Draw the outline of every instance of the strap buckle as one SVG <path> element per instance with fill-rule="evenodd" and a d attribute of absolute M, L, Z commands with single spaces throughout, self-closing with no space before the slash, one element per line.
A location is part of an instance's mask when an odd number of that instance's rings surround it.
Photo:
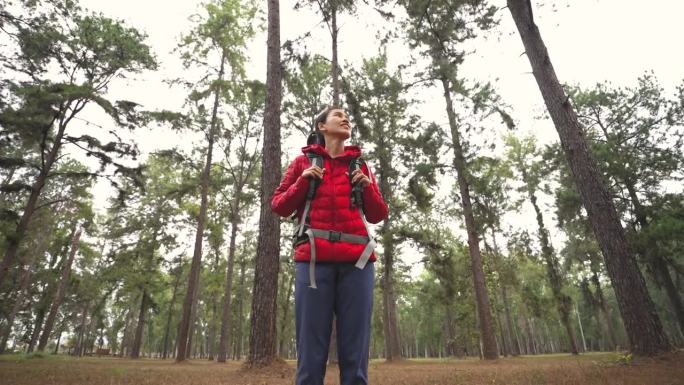
<path fill-rule="evenodd" d="M 329 231 L 328 238 L 329 241 L 332 242 L 337 242 L 341 240 L 341 236 L 342 234 L 341 232 L 333 231 Z"/>

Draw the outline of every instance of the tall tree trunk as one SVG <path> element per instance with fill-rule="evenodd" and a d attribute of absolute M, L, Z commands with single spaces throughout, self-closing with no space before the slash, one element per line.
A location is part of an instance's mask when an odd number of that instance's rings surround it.
<path fill-rule="evenodd" d="M 231 215 L 231 232 L 229 248 L 228 261 L 226 271 L 224 291 L 219 344 L 217 362 L 223 363 L 226 362 L 227 352 L 230 345 L 231 319 L 231 305 L 232 297 L 233 275 L 235 259 L 236 244 L 236 240 L 238 229 L 240 201 L 240 191 L 236 188 L 234 191 L 235 197 L 233 204 L 233 209 Z"/>
<path fill-rule="evenodd" d="M 260 195 L 261 199 L 258 242 L 257 246 L 249 344 L 250 351 L 247 365 L 251 367 L 260 367 L 268 365 L 277 359 L 276 346 L 276 320 L 279 261 L 280 219 L 269 209 L 272 195 L 279 183 L 281 176 L 280 122 L 282 79 L 280 56 L 280 25 L 278 0 L 268 0 L 267 79 L 267 91 L 264 118 L 264 135 Z"/>
<path fill-rule="evenodd" d="M 394 236 L 392 226 L 394 218 L 390 215 L 384 222 L 381 231 L 381 243 L 383 247 L 383 271 L 381 285 L 382 285 L 383 305 L 383 325 L 385 348 L 385 357 L 387 361 L 402 360 L 400 340 L 396 307 L 396 298 L 394 282 L 395 256 L 395 249 Z M 378 165 L 379 185 L 384 200 L 391 207 L 393 204 L 393 191 L 388 176 L 392 166 L 390 155 L 380 156 Z"/>
<path fill-rule="evenodd" d="M 170 331 L 171 321 L 172 321 L 173 309 L 175 305 L 178 289 L 179 284 L 182 273 L 182 269 L 179 265 L 178 273 L 175 280 L 173 288 L 172 295 L 168 308 L 168 312 L 167 317 L 164 337 L 163 342 L 163 346 L 162 359 L 166 359 L 168 355 L 168 344 Z"/>
<path fill-rule="evenodd" d="M 130 358 L 137 359 L 140 355 L 140 351 L 142 343 L 143 333 L 148 303 L 148 294 L 146 290 L 143 290 L 141 301 L 140 308 L 136 330 L 133 345 L 131 351 Z"/>
<path fill-rule="evenodd" d="M 560 274 L 558 262 L 552 245 L 549 239 L 549 235 L 548 231 L 545 227 L 541 210 L 537 202 L 537 198 L 530 184 L 528 175 L 526 170 L 523 167 L 521 170 L 524 182 L 527 184 L 528 196 L 536 214 L 536 219 L 538 226 L 538 234 L 542 249 L 542 253 L 546 266 L 547 276 L 554 296 L 561 321 L 566 330 L 568 341 L 573 355 L 577 355 L 578 351 L 572 326 L 570 314 L 572 302 L 569 296 L 563 292 L 563 279 Z"/>
<path fill-rule="evenodd" d="M 340 93 L 339 74 L 338 51 L 338 38 L 337 15 L 337 8 L 332 1 L 331 18 L 331 26 L 332 48 L 332 58 L 331 69 L 332 77 L 333 99 L 333 106 L 340 106 L 340 99 L 339 95 Z"/>
<path fill-rule="evenodd" d="M 474 218 L 470 196 L 470 189 L 467 177 L 467 166 L 461 143 L 452 100 L 449 81 L 443 77 L 442 82 L 448 118 L 451 132 L 454 155 L 454 168 L 456 169 L 468 239 L 469 252 L 471 259 L 471 266 L 475 292 L 482 345 L 483 359 L 497 359 L 498 355 L 489 301 L 482 264 L 482 260 L 479 245 L 479 237 Z"/>
<path fill-rule="evenodd" d="M 536 80 L 558 133 L 584 206 L 605 259 L 607 269 L 613 285 L 626 330 L 630 340 L 631 350 L 638 355 L 652 355 L 669 351 L 671 347 L 646 287 L 645 281 L 636 263 L 633 251 L 627 241 L 613 202 L 590 153 L 582 130 L 569 100 L 557 78 L 547 51 L 532 15 L 532 7 L 529 0 L 507 0 L 507 4 L 519 32 Z"/>
<path fill-rule="evenodd" d="M 188 348 L 191 339 L 189 335 L 192 327 L 192 313 L 196 305 L 195 301 L 197 298 L 196 292 L 199 291 L 199 272 L 201 268 L 202 250 L 205 223 L 208 204 L 208 194 L 214 142 L 217 133 L 218 113 L 218 109 L 220 98 L 220 87 L 216 87 L 214 93 L 214 97 L 208 140 L 206 159 L 201 179 L 201 199 L 200 210 L 197 222 L 196 234 L 193 257 L 191 266 L 190 277 L 187 288 L 178 335 L 177 352 L 176 361 L 181 362 L 185 360 L 189 352 Z M 221 82 L 224 76 L 226 55 L 226 50 L 223 48 L 217 81 Z"/>
<path fill-rule="evenodd" d="M 201 289 L 199 283 L 201 271 L 201 267 L 200 269 L 196 271 L 196 276 L 194 280 L 198 283 L 194 291 L 194 297 L 192 303 L 190 318 L 190 328 L 188 337 L 186 350 L 187 354 L 186 358 L 190 358 L 192 356 L 196 356 L 196 353 L 193 353 L 193 343 L 194 339 L 198 333 L 199 327 L 197 316 L 198 309 L 199 305 L 199 296 Z"/>
<path fill-rule="evenodd" d="M 383 234 L 382 241 L 384 253 L 383 256 L 383 273 L 382 278 L 383 300 L 383 326 L 385 338 L 385 357 L 387 361 L 392 361 L 402 359 L 399 340 L 399 334 L 396 311 L 394 287 L 394 245 L 391 239 L 392 235 L 389 230 L 391 220 L 387 219 L 383 225 Z"/>
<path fill-rule="evenodd" d="M 244 301 L 243 296 L 238 296 L 237 301 L 237 310 L 238 318 L 237 316 L 238 323 L 236 329 L 236 335 L 234 340 L 235 348 L 235 359 L 238 360 L 242 358 L 243 350 L 242 352 L 243 342 L 243 309 Z M 245 282 L 245 274 L 246 266 L 245 253 L 243 250 L 243 257 L 240 261 L 240 277 L 239 281 L 238 286 L 241 292 L 244 292 Z"/>
<path fill-rule="evenodd" d="M 67 287 L 69 283 L 69 278 L 73 262 L 79 245 L 78 245 L 82 232 L 82 228 L 80 228 L 75 232 L 71 244 L 71 248 L 68 259 L 63 267 L 59 285 L 56 292 L 44 327 L 42 333 L 38 346 L 38 351 L 43 351 L 47 345 L 56 317 Z"/>
<path fill-rule="evenodd" d="M 209 324 L 209 331 L 207 341 L 207 346 L 208 360 L 213 361 L 218 348 L 217 339 L 218 315 L 218 301 L 215 295 L 211 295 L 211 316 Z M 218 244 L 214 251 L 215 255 L 214 268 L 213 274 L 218 275 L 222 273 L 219 269 L 220 259 L 219 261 L 220 252 Z"/>
<path fill-rule="evenodd" d="M 61 342 L 61 337 L 63 333 L 64 329 L 64 325 L 63 325 L 59 328 L 58 335 L 56 341 L 55 348 L 53 352 L 54 356 L 55 355 L 59 353 L 59 349 Z"/>

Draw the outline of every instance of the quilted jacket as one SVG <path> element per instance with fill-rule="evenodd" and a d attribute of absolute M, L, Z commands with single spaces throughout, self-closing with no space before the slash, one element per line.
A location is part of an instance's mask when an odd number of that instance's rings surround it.
<path fill-rule="evenodd" d="M 362 155 L 358 146 L 345 146 L 343 154 L 332 159 L 324 147 L 315 144 L 302 148 L 302 153 L 289 166 L 280 184 L 274 193 L 271 203 L 272 210 L 281 216 L 288 217 L 296 210 L 299 224 L 304 208 L 310 179 L 302 176 L 303 171 L 311 166 L 305 154 L 310 151 L 320 154 L 323 159 L 324 174 L 311 205 L 310 214 L 310 227 L 314 229 L 327 230 L 360 235 L 368 235 L 358 208 L 351 206 L 351 186 L 347 174 L 350 161 Z M 316 256 L 317 262 L 355 262 L 362 253 L 365 245 L 330 241 L 326 239 L 315 238 Z M 378 223 L 387 217 L 388 209 L 379 190 L 374 177 L 364 163 L 362 170 L 366 175 L 370 175 L 371 184 L 363 190 L 364 210 L 368 223 Z M 296 246 L 294 260 L 310 262 L 310 244 L 306 242 Z M 374 253 L 370 257 L 369 261 L 376 261 Z"/>

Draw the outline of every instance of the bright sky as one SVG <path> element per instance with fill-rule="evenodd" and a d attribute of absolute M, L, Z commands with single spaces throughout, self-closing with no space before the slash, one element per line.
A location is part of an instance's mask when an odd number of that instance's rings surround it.
<path fill-rule="evenodd" d="M 667 90 L 672 90 L 684 77 L 684 50 L 679 49 L 684 28 L 681 18 L 684 13 L 684 3 L 670 0 L 637 1 L 601 0 L 558 1 L 556 6 L 536 4 L 535 17 L 559 78 L 564 83 L 577 83 L 587 87 L 606 80 L 616 85 L 631 86 L 646 71 L 652 70 Z M 122 20 L 148 33 L 149 41 L 162 65 L 159 72 L 140 75 L 126 83 L 113 84 L 110 91 L 115 98 L 126 98 L 142 104 L 147 108 L 179 108 L 185 96 L 182 90 L 171 90 L 161 81 L 184 75 L 178 60 L 171 51 L 176 45 L 180 34 L 185 32 L 192 26 L 187 17 L 199 10 L 199 2 L 188 0 L 154 1 L 126 0 L 112 1 L 81 0 L 82 6 Z M 518 34 L 503 0 L 492 2 L 501 8 L 499 26 L 493 31 L 477 38 L 471 45 L 475 51 L 466 61 L 461 72 L 467 78 L 480 81 L 492 81 L 523 131 L 531 132 L 543 143 L 557 140 L 555 129 L 549 121 L 534 119 L 543 113 L 543 101 L 533 77 Z M 341 61 L 357 65 L 365 58 L 377 53 L 377 42 L 372 37 L 383 22 L 373 11 L 363 8 L 355 15 L 340 15 L 339 57 Z M 316 13 L 308 9 L 293 11 L 294 1 L 281 1 L 281 41 L 295 38 L 310 30 L 315 35 L 306 43 L 310 51 L 330 57 L 330 37 Z M 140 130 L 135 137 L 144 152 L 191 142 L 188 136 L 157 131 Z M 247 67 L 249 76 L 265 81 L 266 34 L 261 32 L 249 46 L 250 63 Z M 419 108 L 427 119 L 446 122 L 443 98 L 435 91 L 427 91 L 422 95 L 426 103 Z M 403 42 L 395 42 L 387 49 L 392 64 L 397 65 L 407 58 L 408 52 Z M 506 221 L 534 229 L 533 217 L 527 209 L 509 216 Z M 107 194 L 107 184 L 100 183 L 96 189 L 96 200 L 102 204 Z M 284 146 L 290 158 L 297 152 L 298 142 Z M 552 204 L 551 197 L 540 199 L 546 205 Z M 555 223 L 550 212 L 546 221 L 549 225 Z M 557 240 L 556 250 L 562 246 Z"/>

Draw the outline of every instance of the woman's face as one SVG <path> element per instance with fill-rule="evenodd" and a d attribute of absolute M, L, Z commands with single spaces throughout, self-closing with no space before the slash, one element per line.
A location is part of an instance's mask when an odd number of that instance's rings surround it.
<path fill-rule="evenodd" d="M 345 111 L 341 109 L 333 109 L 328 114 L 325 123 L 319 125 L 319 129 L 325 135 L 331 137 L 336 137 L 345 140 L 351 137 L 351 125 L 348 117 Z"/>

